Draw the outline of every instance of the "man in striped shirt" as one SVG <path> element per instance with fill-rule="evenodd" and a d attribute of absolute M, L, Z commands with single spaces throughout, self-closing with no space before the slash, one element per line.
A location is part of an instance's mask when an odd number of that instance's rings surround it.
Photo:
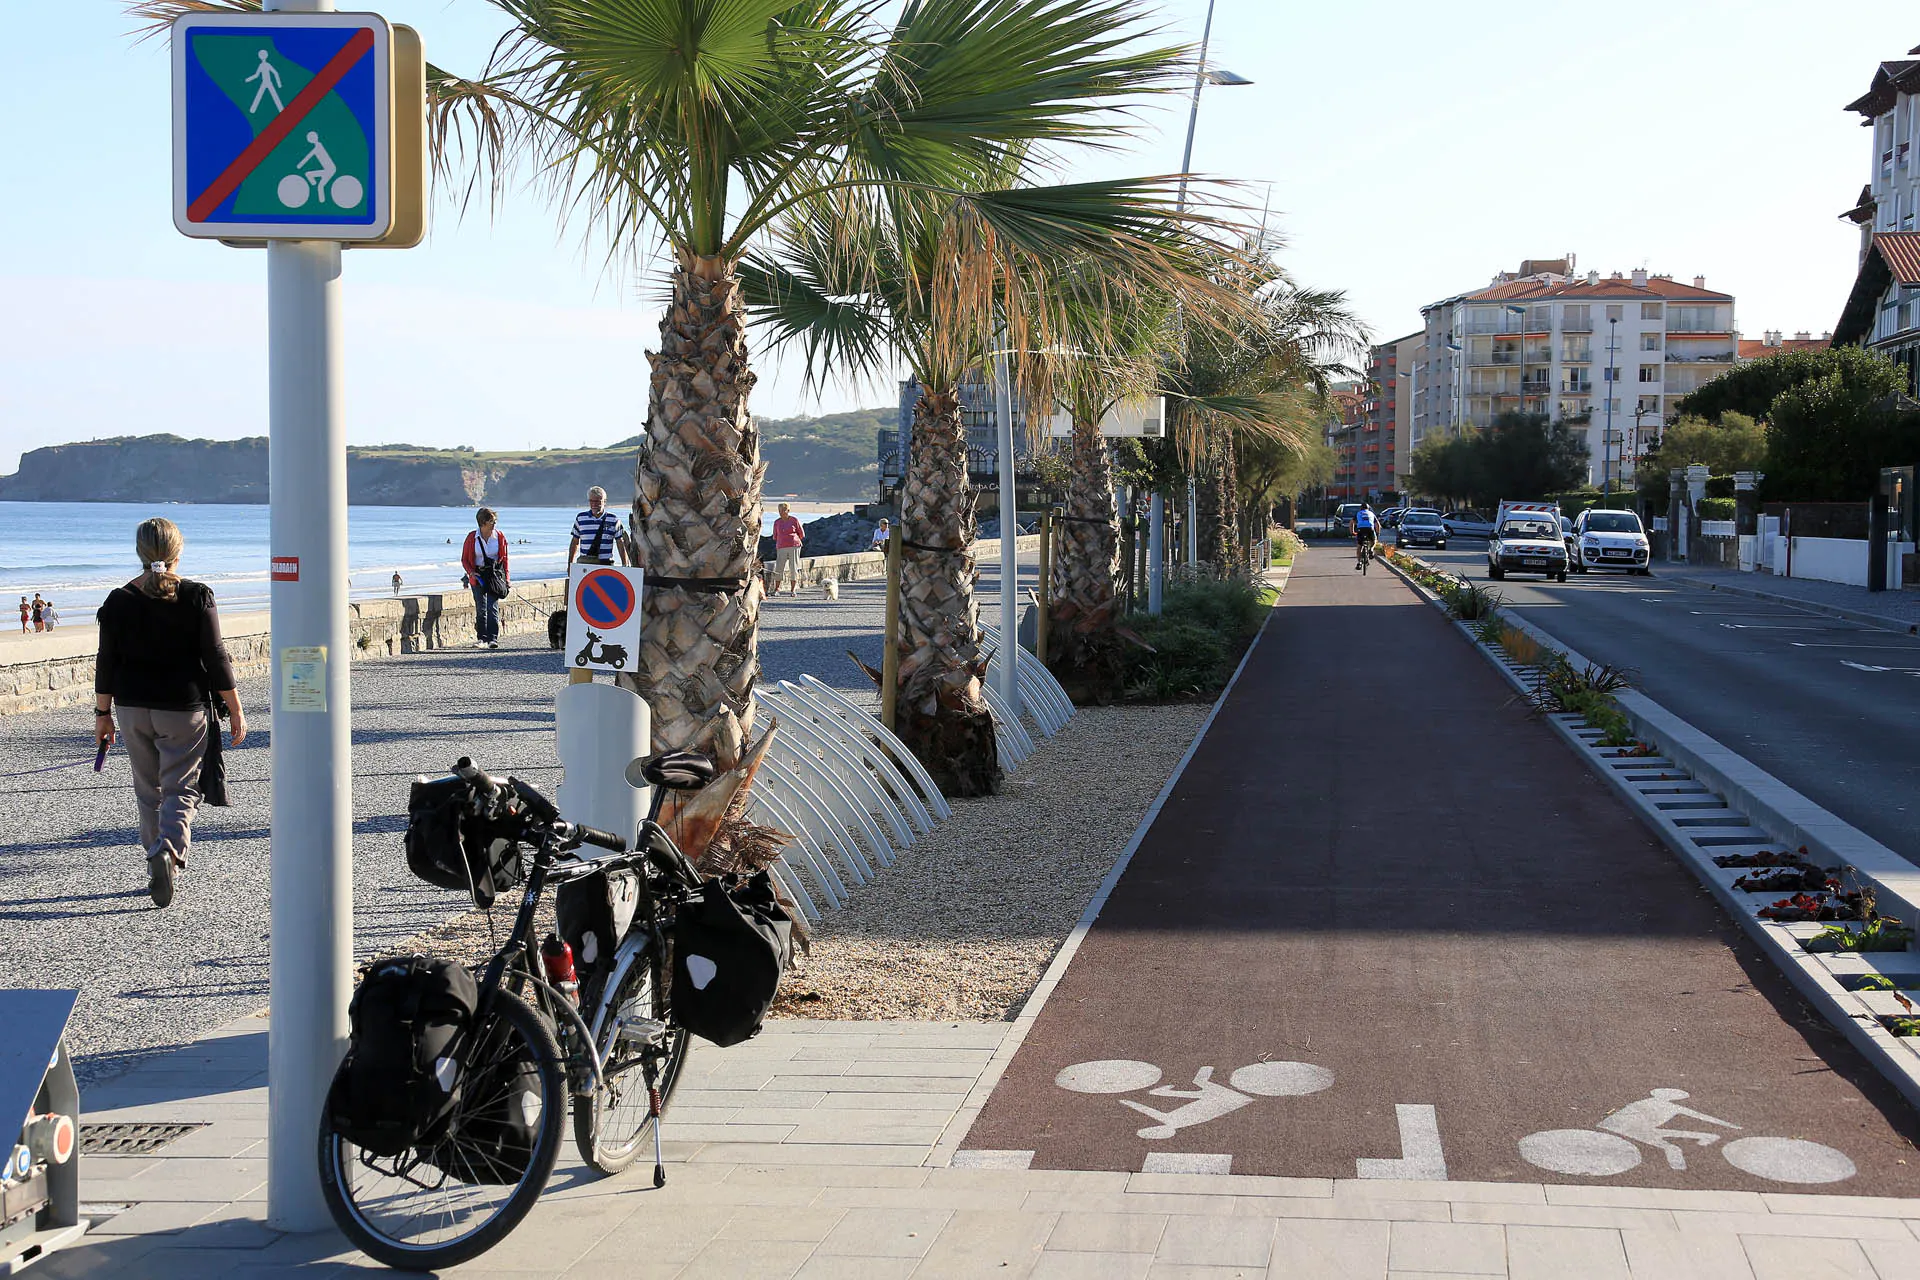
<path fill-rule="evenodd" d="M 632 556 L 629 538 L 618 517 L 605 509 L 606 493 L 600 486 L 593 486 L 588 492 L 589 508 L 576 514 L 567 561 L 569 566 L 577 559 L 585 562 L 605 565 L 630 563 Z M 614 557 L 616 549 L 621 553 L 618 562 Z"/>

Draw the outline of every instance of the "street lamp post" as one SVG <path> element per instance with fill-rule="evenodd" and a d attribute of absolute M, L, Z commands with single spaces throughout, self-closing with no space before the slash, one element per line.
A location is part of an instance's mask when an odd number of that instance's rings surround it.
<path fill-rule="evenodd" d="M 1527 308 L 1523 305 L 1508 304 L 1505 308 L 1509 313 L 1518 317 L 1519 326 L 1516 338 L 1516 362 L 1518 366 L 1519 386 L 1516 398 L 1517 411 L 1525 412 L 1525 399 L 1526 365 L 1525 352 Z"/>
<path fill-rule="evenodd" d="M 1201 89 L 1208 83 L 1228 87 L 1252 84 L 1251 80 L 1219 68 L 1210 68 L 1207 59 L 1215 0 L 1209 0 L 1193 87 L 1176 203 L 1177 214 L 1184 212 Z M 1194 476 L 1189 474 L 1187 488 L 1187 556 L 1190 564 L 1197 560 L 1197 486 Z M 1149 613 L 1157 615 L 1159 611 L 1164 566 L 1161 558 L 1154 558 L 1150 568 Z M 1165 520 L 1163 503 L 1155 517 L 1154 533 L 1159 533 L 1159 522 Z"/>
<path fill-rule="evenodd" d="M 1403 442 L 1409 464 L 1411 466 L 1411 456 L 1414 445 L 1413 441 L 1415 417 L 1418 411 L 1417 398 L 1417 379 L 1418 367 L 1417 362 L 1412 369 L 1398 371 L 1397 376 L 1408 380 L 1407 393 L 1408 421 L 1409 429 Z M 1401 497 L 1403 505 L 1411 505 L 1411 494 L 1403 490 Z M 1398 416 L 1396 403 L 1395 423 L 1396 431 Z"/>
<path fill-rule="evenodd" d="M 1609 316 L 1609 330 L 1605 425 L 1603 429 L 1603 507 L 1610 507 L 1612 482 L 1612 432 L 1613 410 L 1619 382 L 1619 370 L 1616 362 L 1618 318 Z"/>

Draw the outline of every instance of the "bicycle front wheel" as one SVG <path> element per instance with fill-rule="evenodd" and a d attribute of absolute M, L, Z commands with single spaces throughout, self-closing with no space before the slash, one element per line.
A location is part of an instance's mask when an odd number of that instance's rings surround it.
<path fill-rule="evenodd" d="M 559 1049 L 549 1023 L 525 1001 L 505 991 L 494 992 L 488 1013 L 476 1029 L 460 1101 L 439 1140 L 386 1157 L 358 1148 L 323 1122 L 319 1150 L 322 1190 L 335 1224 L 363 1252 L 388 1266 L 411 1271 L 437 1270 L 471 1260 L 500 1242 L 525 1217 L 545 1187 L 557 1158 L 567 1100 Z M 533 1134 L 530 1149 L 504 1136 L 500 1108 L 512 1106 Z"/>
<path fill-rule="evenodd" d="M 689 1047 L 687 1032 L 668 1023 L 664 992 L 655 980 L 653 951 L 637 958 L 616 989 L 594 1047 L 603 1065 L 606 1087 L 576 1100 L 573 1113 L 576 1144 L 584 1162 L 602 1174 L 613 1175 L 629 1167 L 652 1137 L 653 1118 L 648 1086 L 658 1088 L 663 1112 L 681 1074 Z"/>

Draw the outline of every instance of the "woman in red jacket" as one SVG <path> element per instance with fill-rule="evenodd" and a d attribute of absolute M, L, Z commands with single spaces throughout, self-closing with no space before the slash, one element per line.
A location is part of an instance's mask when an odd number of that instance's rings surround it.
<path fill-rule="evenodd" d="M 508 542 L 496 527 L 496 513 L 490 508 L 482 507 L 477 510 L 477 529 L 467 535 L 462 552 L 462 563 L 473 594 L 475 608 L 476 644 L 497 650 L 499 633 L 499 600 L 506 595 L 508 583 Z"/>

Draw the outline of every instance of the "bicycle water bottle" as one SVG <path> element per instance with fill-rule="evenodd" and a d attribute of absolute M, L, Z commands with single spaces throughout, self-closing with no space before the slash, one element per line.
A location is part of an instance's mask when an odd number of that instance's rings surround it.
<path fill-rule="evenodd" d="M 550 933 L 541 945 L 542 960 L 548 982 L 559 990 L 576 1006 L 579 1002 L 579 985 L 572 950 L 569 944 Z"/>

